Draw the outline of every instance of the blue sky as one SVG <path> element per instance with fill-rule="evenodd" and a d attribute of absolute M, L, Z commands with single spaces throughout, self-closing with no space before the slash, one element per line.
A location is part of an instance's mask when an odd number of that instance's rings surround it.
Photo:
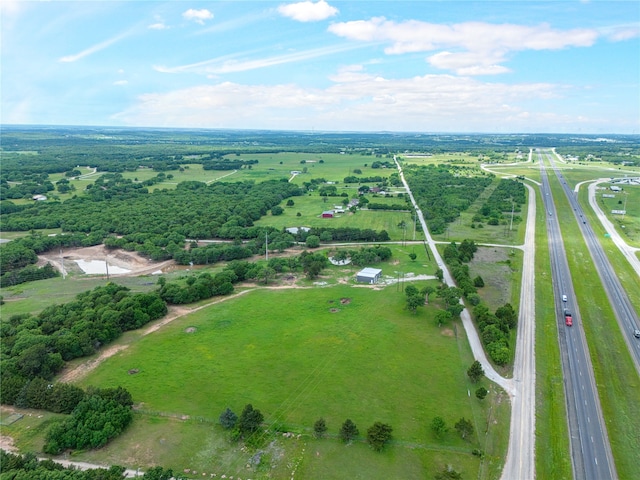
<path fill-rule="evenodd" d="M 353 1 L 169 1 L 1 1 L 1 12 L 1 123 L 11 124 L 87 125 L 350 131 L 471 132 L 640 133 L 640 2 L 636 1 Z"/>

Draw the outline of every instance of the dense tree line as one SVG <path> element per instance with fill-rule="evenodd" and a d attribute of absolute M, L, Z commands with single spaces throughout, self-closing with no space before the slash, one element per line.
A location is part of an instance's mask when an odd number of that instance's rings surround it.
<path fill-rule="evenodd" d="M 571 134 L 502 134 L 498 135 L 438 134 L 356 133 L 305 133 L 281 131 L 183 130 L 131 129 L 127 128 L 102 130 L 98 128 L 78 127 L 31 127 L 2 125 L 3 147 L 6 151 L 37 152 L 33 157 L 46 156 L 40 164 L 45 169 L 55 163 L 68 161 L 71 168 L 92 162 L 113 161 L 118 157 L 133 157 L 140 166 L 147 158 L 150 163 L 156 158 L 175 158 L 187 156 L 190 163 L 197 163 L 198 156 L 226 155 L 236 153 L 273 153 L 286 152 L 363 154 L 388 157 L 391 153 L 405 151 L 439 153 L 448 152 L 486 152 L 489 144 L 492 151 L 511 151 L 531 145 L 545 147 L 572 148 L 586 144 L 592 149 L 637 146 L 637 135 L 582 135 L 578 138 Z M 24 154 L 11 155 L 22 159 L 24 165 Z"/>
<path fill-rule="evenodd" d="M 338 261 L 345 260 L 349 258 L 354 265 L 361 266 L 376 264 L 390 259 L 392 255 L 391 249 L 387 247 L 378 245 L 373 247 L 362 247 L 357 250 L 339 250 L 333 258 Z"/>
<path fill-rule="evenodd" d="M 21 380 L 16 377 L 3 378 L 1 386 L 2 404 L 12 404 L 18 407 L 47 410 L 57 413 L 70 414 L 68 418 L 56 424 L 47 432 L 44 452 L 56 455 L 65 449 L 98 448 L 119 434 L 132 420 L 131 408 L 134 403 L 130 393 L 122 387 L 100 389 L 91 387 L 85 391 L 74 385 L 62 383 L 52 383 L 48 380 L 39 377 L 28 380 Z"/>
<path fill-rule="evenodd" d="M 492 176 L 478 175 L 473 169 L 459 168 L 454 170 L 450 167 L 430 165 L 421 167 L 405 166 L 405 176 L 420 207 L 431 232 L 435 234 L 442 234 L 446 229 L 446 225 L 457 219 L 462 211 L 466 210 L 477 198 L 492 181 Z"/>
<path fill-rule="evenodd" d="M 47 180 L 25 180 L 16 184 L 10 184 L 4 180 L 0 180 L 0 200 L 20 199 L 24 198 L 29 199 L 33 197 L 31 196 L 46 194 L 55 190 L 55 187 L 51 181 Z"/>
<path fill-rule="evenodd" d="M 15 376 L 7 376 L 0 384 L 0 400 L 1 404 L 14 405 L 20 408 L 42 409 L 56 413 L 70 414 L 79 402 L 85 398 L 85 391 L 75 385 L 64 383 L 53 383 L 49 380 L 38 377 L 31 379 Z"/>
<path fill-rule="evenodd" d="M 125 479 L 125 468 L 120 466 L 112 466 L 108 469 L 100 468 L 84 470 L 80 470 L 73 467 L 66 467 L 51 460 L 38 460 L 34 454 L 30 453 L 23 455 L 10 453 L 4 450 L 0 450 L 0 477 L 4 480 L 121 480 Z M 151 478 L 142 476 L 142 478 Z"/>
<path fill-rule="evenodd" d="M 100 391 L 91 392 L 74 408 L 69 417 L 62 421 L 53 425 L 47 432 L 43 449 L 45 453 L 56 455 L 67 449 L 92 449 L 99 448 L 105 445 L 111 440 L 121 434 L 133 419 L 131 397 L 123 398 L 117 395 L 105 395 Z"/>
<path fill-rule="evenodd" d="M 160 318 L 166 314 L 167 306 L 158 293 L 143 293 L 133 294 L 125 287 L 110 283 L 78 295 L 74 301 L 65 304 L 49 306 L 36 315 L 15 315 L 0 323 L 0 334 L 2 359 L 0 363 L 4 378 L 15 376 L 30 379 L 38 377 L 50 379 L 61 369 L 65 361 L 92 354 L 101 346 L 117 338 L 122 332 L 138 328 L 150 321 Z"/>
<path fill-rule="evenodd" d="M 256 184 L 252 182 L 216 183 L 210 185 L 200 182 L 181 182 L 175 190 L 160 189 L 148 194 L 139 184 L 135 184 L 114 175 L 91 185 L 90 195 L 73 198 L 61 203 L 36 203 L 24 209 L 3 215 L 3 229 L 9 231 L 24 231 L 43 228 L 61 228 L 66 232 L 82 232 L 87 233 L 96 231 L 124 235 L 135 233 L 161 233 L 174 232 L 189 238 L 216 238 L 219 229 L 223 227 L 242 226 L 246 227 L 251 225 L 284 199 L 302 194 L 302 189 L 286 181 L 272 180 Z"/>
<path fill-rule="evenodd" d="M 343 181 L 346 184 L 367 183 L 386 184 L 388 179 L 386 177 L 378 176 L 360 177 L 352 175 L 344 178 Z"/>
<path fill-rule="evenodd" d="M 452 274 L 459 288 L 467 300 L 474 306 L 473 315 L 478 327 L 482 341 L 489 356 L 496 364 L 504 365 L 510 361 L 511 355 L 509 340 L 509 331 L 517 326 L 517 314 L 509 303 L 497 309 L 495 313 L 491 313 L 486 305 L 482 303 L 477 293 L 477 288 L 485 285 L 481 277 L 471 278 L 469 272 L 469 266 L 464 264 L 472 259 L 477 247 L 473 241 L 465 240 L 458 246 L 453 242 L 444 249 L 443 257 L 451 269 Z"/>
<path fill-rule="evenodd" d="M 385 210 L 404 211 L 409 210 L 409 206 L 405 203 L 406 204 L 386 204 L 369 202 L 366 207 L 370 210 Z"/>
<path fill-rule="evenodd" d="M 370 229 L 361 229 L 345 227 L 341 228 L 318 227 L 314 227 L 307 231 L 299 231 L 295 236 L 296 240 L 303 243 L 309 235 L 315 235 L 319 237 L 322 242 L 355 242 L 359 241 L 370 242 L 382 242 L 391 240 L 386 230 L 377 231 Z"/>
<path fill-rule="evenodd" d="M 162 299 L 168 303 L 173 304 L 184 304 L 191 303 L 210 298 L 217 295 L 226 295 L 232 293 L 234 289 L 233 284 L 239 281 L 238 276 L 229 268 L 215 275 L 206 272 L 196 276 L 189 276 L 185 282 L 165 282 L 162 278 L 159 294 Z"/>
<path fill-rule="evenodd" d="M 452 242 L 444 248 L 443 255 L 445 262 L 449 265 L 453 277 L 456 281 L 457 286 L 461 289 L 464 296 L 468 300 L 474 305 L 479 304 L 479 298 L 477 295 L 476 283 L 480 283 L 471 279 L 470 275 L 469 266 L 465 264 L 469 262 L 473 259 L 474 254 L 477 250 L 477 247 L 473 241 L 464 239 L 459 246 L 454 242 Z"/>
<path fill-rule="evenodd" d="M 496 188 L 482 206 L 479 211 L 478 215 L 473 217 L 473 221 L 480 221 L 484 220 L 491 224 L 497 225 L 505 218 L 505 214 L 513 212 L 517 213 L 521 212 L 521 207 L 526 201 L 525 188 L 521 181 L 508 179 L 501 179 Z M 514 216 L 514 222 L 521 222 L 521 216 Z"/>
<path fill-rule="evenodd" d="M 61 275 L 49 262 L 46 265 L 42 267 L 38 267 L 34 265 L 30 265 L 18 270 L 9 271 L 0 276 L 0 287 L 6 287 L 20 284 L 32 281 L 56 277 Z"/>
<path fill-rule="evenodd" d="M 247 160 L 235 159 L 231 160 L 227 159 L 220 159 L 216 160 L 212 159 L 210 160 L 206 160 L 202 162 L 203 170 L 238 170 L 244 167 L 249 167 L 255 164 L 259 164 L 259 160 Z"/>
<path fill-rule="evenodd" d="M 493 314 L 485 304 L 481 303 L 473 309 L 473 316 L 480 332 L 480 336 L 487 352 L 492 360 L 499 365 L 504 365 L 510 361 L 511 355 L 509 340 L 509 331 L 517 326 L 517 313 L 509 303 L 499 308 Z"/>
<path fill-rule="evenodd" d="M 384 168 L 395 169 L 395 163 L 392 161 L 375 161 L 371 164 L 371 168 L 375 169 Z"/>
<path fill-rule="evenodd" d="M 256 238 L 264 235 L 265 228 L 251 228 L 253 223 L 286 198 L 302 194 L 301 188 L 284 181 L 270 181 L 257 184 L 251 182 L 206 184 L 198 182 L 183 182 L 174 190 L 160 190 L 150 194 L 141 185 L 122 178 L 118 173 L 103 176 L 90 186 L 88 195 L 71 199 L 63 203 L 34 204 L 23 208 L 13 208 L 11 202 L 3 202 L 3 229 L 22 231 L 47 228 L 61 228 L 70 234 L 47 237 L 35 235 L 0 245 L 0 273 L 15 270 L 37 261 L 36 254 L 58 247 L 89 246 L 105 242 L 108 247 L 134 250 L 156 261 L 179 257 L 183 263 L 186 259 L 182 253 L 185 238 Z M 287 240 L 281 239 L 279 248 L 287 248 L 281 244 Z"/>
<path fill-rule="evenodd" d="M 30 235 L 16 239 L 6 243 L 0 244 L 0 271 L 3 275 L 8 272 L 20 269 L 30 264 L 36 263 L 38 254 L 57 248 L 78 247 L 85 247 L 95 245 L 102 243 L 103 233 L 99 232 L 92 232 L 88 234 L 81 233 L 47 236 L 43 235 L 38 232 L 32 232 Z"/>

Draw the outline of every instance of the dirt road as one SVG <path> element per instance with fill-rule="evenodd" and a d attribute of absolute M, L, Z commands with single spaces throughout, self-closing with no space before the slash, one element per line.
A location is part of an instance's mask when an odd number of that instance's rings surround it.
<path fill-rule="evenodd" d="M 534 189 L 526 184 L 530 195 L 527 217 L 523 262 L 519 318 L 513 379 L 507 379 L 499 375 L 487 359 L 469 312 L 465 309 L 460 315 L 475 359 L 482 364 L 486 377 L 500 386 L 508 393 L 512 404 L 512 410 L 508 450 L 505 465 L 501 476 L 502 480 L 527 479 L 535 479 L 535 293 L 534 289 L 535 283 L 534 255 L 535 251 L 535 222 L 536 210 Z M 443 271 L 445 282 L 449 285 L 454 285 L 453 279 L 438 252 L 434 241 L 430 235 L 423 216 L 404 177 L 400 164 L 396 161 L 401 179 L 415 208 L 428 244 L 438 264 Z"/>

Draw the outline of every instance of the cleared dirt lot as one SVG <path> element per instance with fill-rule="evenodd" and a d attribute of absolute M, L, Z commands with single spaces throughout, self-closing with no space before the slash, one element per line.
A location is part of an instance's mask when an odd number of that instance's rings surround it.
<path fill-rule="evenodd" d="M 86 274 L 76 263 L 77 260 L 87 262 L 107 262 L 110 267 L 118 267 L 129 271 L 126 273 L 114 273 L 116 269 L 112 268 L 109 273 L 111 277 L 143 275 L 161 271 L 175 264 L 174 260 L 170 260 L 163 262 L 153 262 L 135 252 L 130 252 L 119 249 L 115 250 L 109 250 L 103 245 L 99 245 L 90 247 L 63 249 L 57 252 L 49 252 L 39 256 L 39 265 L 43 265 L 48 262 L 61 272 L 65 274 Z M 97 273 L 97 275 L 106 274 L 106 273 Z"/>

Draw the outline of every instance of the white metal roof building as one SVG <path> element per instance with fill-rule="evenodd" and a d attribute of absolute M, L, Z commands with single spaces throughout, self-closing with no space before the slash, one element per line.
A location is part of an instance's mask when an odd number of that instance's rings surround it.
<path fill-rule="evenodd" d="M 380 278 L 382 271 L 381 269 L 367 267 L 358 272 L 356 277 L 356 281 L 362 283 L 367 283 L 372 284 L 377 283 Z"/>

